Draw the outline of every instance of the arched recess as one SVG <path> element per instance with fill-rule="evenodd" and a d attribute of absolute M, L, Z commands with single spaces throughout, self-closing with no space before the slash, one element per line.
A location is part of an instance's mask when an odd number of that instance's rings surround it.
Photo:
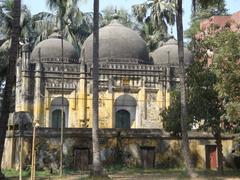
<path fill-rule="evenodd" d="M 61 127 L 62 107 L 63 107 L 64 125 L 64 127 L 68 127 L 68 123 L 69 107 L 69 103 L 67 99 L 65 98 L 63 98 L 63 106 L 62 105 L 62 97 L 57 97 L 53 99 L 51 103 L 51 120 L 50 127 L 56 128 L 60 128 Z"/>
<path fill-rule="evenodd" d="M 133 97 L 129 95 L 125 94 L 118 97 L 115 101 L 115 128 L 131 128 L 135 120 L 136 114 L 136 109 L 137 103 L 134 97 Z"/>

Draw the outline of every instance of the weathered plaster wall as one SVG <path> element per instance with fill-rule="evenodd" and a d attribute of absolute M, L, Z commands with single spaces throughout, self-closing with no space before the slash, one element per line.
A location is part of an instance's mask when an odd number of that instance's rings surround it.
<path fill-rule="evenodd" d="M 145 147 L 149 147 L 154 149 L 155 158 L 154 159 L 154 166 L 161 168 L 176 168 L 182 166 L 183 160 L 181 153 L 181 140 L 170 136 L 164 133 L 160 130 L 154 129 L 151 130 L 145 129 L 119 130 L 115 129 L 100 129 L 100 152 L 103 163 L 108 165 L 121 162 L 128 166 L 141 166 L 141 149 Z M 37 130 L 36 144 L 37 154 L 37 167 L 40 169 L 57 169 L 59 162 L 60 136 L 60 130 L 42 128 Z M 67 168 L 73 168 L 74 156 L 74 149 L 80 149 L 85 148 L 89 150 L 89 162 L 93 161 L 91 155 L 92 154 L 91 129 L 65 129 L 63 155 L 64 153 L 64 166 Z M 215 141 L 211 135 L 202 133 L 189 133 L 190 141 L 190 146 L 195 166 L 199 168 L 205 168 L 205 145 L 210 145 L 215 144 Z M 13 134 L 8 134 L 8 138 L 6 139 L 4 156 L 3 167 L 8 168 L 17 168 L 19 160 L 19 141 L 17 137 L 13 138 Z M 30 166 L 31 152 L 31 131 L 24 132 L 24 154 L 23 152 L 24 167 Z M 227 136 L 223 138 L 223 153 L 226 158 L 231 153 L 233 136 Z"/>

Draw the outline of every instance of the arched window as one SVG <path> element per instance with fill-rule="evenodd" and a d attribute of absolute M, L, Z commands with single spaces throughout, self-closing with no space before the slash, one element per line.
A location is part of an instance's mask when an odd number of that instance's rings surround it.
<path fill-rule="evenodd" d="M 62 102 L 62 97 L 56 97 L 58 98 L 54 98 L 51 103 L 51 117 L 52 117 L 51 121 L 50 126 L 54 128 L 60 128 L 61 126 L 62 110 L 63 107 L 63 113 L 64 127 L 67 127 L 68 123 L 68 119 L 69 105 L 68 101 L 65 97 L 63 100 L 63 105 Z"/>
<path fill-rule="evenodd" d="M 62 114 L 62 110 L 61 109 L 57 109 L 53 111 L 52 114 L 52 128 L 61 128 L 61 122 Z M 63 116 L 64 124 L 65 126 L 65 112 L 63 112 Z"/>
<path fill-rule="evenodd" d="M 116 112 L 116 128 L 123 128 L 130 129 L 130 113 L 128 111 L 124 110 L 120 110 Z"/>
<path fill-rule="evenodd" d="M 136 113 L 136 109 L 137 103 L 134 97 L 133 97 L 129 95 L 125 94 L 125 95 L 120 96 L 116 99 L 115 104 L 115 128 L 131 128 L 132 125 L 135 120 Z"/>

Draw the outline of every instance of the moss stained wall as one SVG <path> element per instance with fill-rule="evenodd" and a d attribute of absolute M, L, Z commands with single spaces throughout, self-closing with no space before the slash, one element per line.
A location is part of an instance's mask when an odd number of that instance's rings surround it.
<path fill-rule="evenodd" d="M 179 138 L 175 138 L 165 134 L 160 130 L 136 129 L 134 130 L 100 129 L 100 150 L 101 158 L 105 166 L 118 163 L 122 163 L 128 166 L 141 166 L 142 160 L 142 148 L 153 148 L 155 156 L 154 161 L 154 167 L 163 168 L 175 168 L 182 167 L 183 159 L 181 153 L 181 141 Z M 37 152 L 37 165 L 38 169 L 57 169 L 59 165 L 60 134 L 60 130 L 42 128 L 37 130 L 36 146 Z M 64 166 L 67 168 L 73 168 L 74 156 L 74 149 L 88 149 L 90 154 L 89 158 L 89 162 L 93 161 L 91 156 L 92 152 L 91 129 L 66 129 L 64 137 Z M 210 145 L 215 144 L 215 141 L 211 135 L 208 135 L 199 133 L 196 135 L 190 135 L 190 145 L 195 167 L 201 168 L 205 168 L 205 145 Z M 19 144 L 17 137 L 8 136 L 6 140 L 6 144 L 3 167 L 17 167 L 19 154 L 18 148 Z M 31 131 L 25 132 L 24 145 L 24 167 L 30 166 L 31 152 Z M 226 158 L 231 153 L 233 136 L 228 136 L 223 138 L 223 153 Z"/>

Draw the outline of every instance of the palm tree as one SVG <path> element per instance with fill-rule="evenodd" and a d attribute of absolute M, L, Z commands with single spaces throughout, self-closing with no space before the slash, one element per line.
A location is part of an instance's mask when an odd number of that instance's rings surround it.
<path fill-rule="evenodd" d="M 7 125 L 9 116 L 11 100 L 12 95 L 12 90 L 14 86 L 15 82 L 15 75 L 16 61 L 18 53 L 18 49 L 20 32 L 20 22 L 21 4 L 21 0 L 14 0 L 13 9 L 12 32 L 11 30 L 11 45 L 9 51 L 9 63 L 7 71 L 6 81 L 6 85 L 4 91 L 3 100 L 4 108 L 2 108 L 0 120 L 0 177 L 4 175 L 2 174 L 1 170 L 1 166 L 3 154 L 5 138 L 6 136 Z"/>
<path fill-rule="evenodd" d="M 93 3 L 94 8 L 93 29 L 93 75 L 93 99 L 92 103 L 93 109 L 93 115 L 92 132 L 92 136 L 93 156 L 93 162 L 92 175 L 95 176 L 101 176 L 102 174 L 102 167 L 100 158 L 99 139 L 98 135 L 99 123 L 99 105 L 98 101 L 99 97 L 98 91 L 99 92 L 98 82 L 99 74 L 99 24 L 99 0 L 94 0 L 94 5 Z"/>
<path fill-rule="evenodd" d="M 78 0 L 70 0 L 66 1 L 60 0 L 48 0 L 47 3 L 50 9 L 52 10 L 56 10 L 57 11 L 56 18 L 57 16 L 56 22 L 56 26 L 60 27 L 62 22 L 63 34 L 64 38 L 65 38 L 70 42 L 71 42 L 76 49 L 79 54 L 80 54 L 80 49 L 84 41 L 91 33 L 90 26 L 92 25 L 89 25 L 84 13 L 81 12 L 76 4 L 80 1 Z"/>
<path fill-rule="evenodd" d="M 38 43 L 48 38 L 48 37 L 52 32 L 52 31 L 56 25 L 56 18 L 57 18 L 54 14 L 46 12 L 41 12 L 32 16 L 29 23 L 30 29 L 28 32 L 29 36 L 29 40 L 32 45 L 33 46 L 34 46 Z"/>
<path fill-rule="evenodd" d="M 110 6 L 106 7 L 106 8 L 102 10 L 102 19 L 100 19 L 100 26 L 102 27 L 108 25 L 114 18 L 113 14 L 114 15 L 115 13 L 118 17 L 118 21 L 119 19 L 120 23 L 130 28 L 133 28 L 133 30 L 135 25 L 133 21 L 132 22 L 132 17 L 128 12 L 127 10 L 122 8 L 123 9 L 116 9 L 112 6 Z"/>
<path fill-rule="evenodd" d="M 26 5 L 22 5 L 21 9 L 20 24 L 20 41 L 24 41 L 27 39 L 33 48 L 38 42 L 39 42 L 45 39 L 47 39 L 48 35 L 51 34 L 52 30 L 56 23 L 55 18 L 56 18 L 53 14 L 45 12 L 41 12 L 35 15 L 31 16 L 30 11 L 27 7 Z M 10 48 L 11 36 L 13 9 L 13 0 L 6 0 L 1 2 L 0 7 L 0 20 L 2 25 L 0 28 L 0 33 L 1 37 L 0 44 L 0 82 L 1 86 L 4 82 L 5 83 L 7 71 L 8 63 L 8 54 Z"/>
<path fill-rule="evenodd" d="M 132 6 L 133 13 L 134 15 L 140 23 L 143 23 L 141 34 L 145 41 L 147 42 L 148 48 L 152 51 L 158 47 L 158 42 L 163 39 L 168 38 L 168 25 L 174 25 L 175 21 L 175 0 L 173 1 L 161 0 L 146 0 L 145 3 L 139 4 Z"/>
<path fill-rule="evenodd" d="M 152 52 L 156 49 L 158 48 L 159 42 L 163 40 L 167 40 L 170 36 L 168 38 L 168 33 L 165 32 L 165 30 L 157 29 L 154 27 L 152 22 L 150 18 L 151 17 L 149 17 L 145 19 L 145 21 L 142 26 L 139 30 L 140 30 L 140 34 L 142 38 L 146 41 L 147 45 L 148 48 L 150 52 Z"/>
<path fill-rule="evenodd" d="M 183 26 L 182 17 L 183 13 L 182 6 L 182 0 L 177 0 L 177 12 L 176 16 L 177 28 L 178 46 L 179 66 L 180 74 L 179 72 L 180 82 L 180 86 L 181 100 L 180 98 L 181 104 L 181 125 L 182 145 L 182 149 L 186 167 L 188 172 L 189 176 L 194 177 L 193 166 L 190 155 L 189 140 L 187 130 L 187 119 L 188 115 L 186 101 L 186 91 L 185 74 L 184 59 L 184 53 L 183 34 Z"/>
<path fill-rule="evenodd" d="M 39 42 L 45 39 L 47 39 L 48 35 L 52 32 L 52 28 L 56 25 L 55 16 L 50 13 L 44 12 L 39 13 L 35 15 L 31 16 L 30 10 L 28 9 L 26 5 L 22 5 L 21 9 L 20 24 L 20 41 L 25 41 L 25 39 L 28 39 L 29 43 L 33 46 L 34 46 Z M 1 1 L 0 6 L 0 21 L 1 25 L 0 30 L 0 81 L 1 86 L 4 82 L 5 83 L 7 71 L 8 63 L 8 54 L 10 48 L 11 36 L 13 11 L 13 7 L 14 1 L 12 0 L 4 0 L 6 1 Z"/>
<path fill-rule="evenodd" d="M 167 30 L 167 24 L 172 25 L 174 25 L 175 21 L 175 4 L 173 1 L 161 0 L 146 0 L 146 2 L 142 4 L 139 4 L 135 5 L 132 7 L 134 15 L 135 15 L 139 22 L 140 21 L 145 21 L 143 20 L 147 17 L 145 16 L 150 17 L 152 21 L 154 26 L 159 28 L 162 29 Z M 148 16 L 148 11 L 150 8 L 150 15 Z"/>

